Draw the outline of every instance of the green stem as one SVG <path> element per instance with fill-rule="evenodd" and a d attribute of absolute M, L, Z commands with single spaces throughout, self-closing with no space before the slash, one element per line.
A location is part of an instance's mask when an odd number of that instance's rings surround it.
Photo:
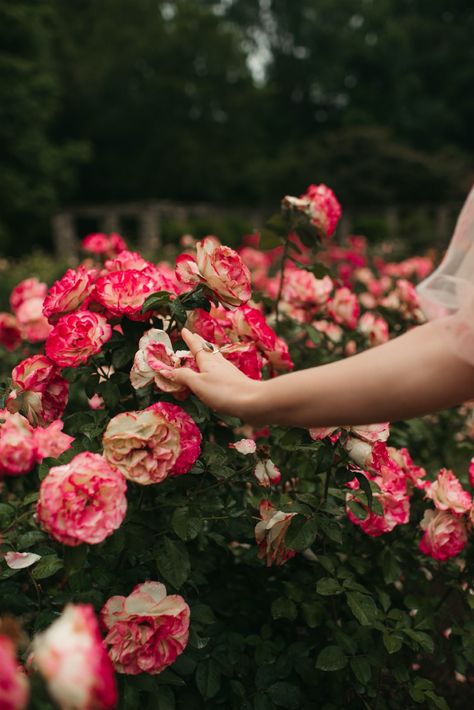
<path fill-rule="evenodd" d="M 279 323 L 281 315 L 280 304 L 284 283 L 285 264 L 288 256 L 290 242 L 288 236 L 287 237 L 284 246 L 281 265 L 280 272 L 280 277 L 279 288 L 275 305 L 276 322 Z"/>

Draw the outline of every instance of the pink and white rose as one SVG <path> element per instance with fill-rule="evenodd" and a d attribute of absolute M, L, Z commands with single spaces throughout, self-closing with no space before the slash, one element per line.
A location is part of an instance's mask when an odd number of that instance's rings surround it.
<path fill-rule="evenodd" d="M 267 459 L 263 460 L 259 460 L 256 465 L 253 473 L 259 485 L 265 487 L 269 487 L 272 485 L 277 485 L 281 479 L 281 472 L 271 459 Z"/>
<path fill-rule="evenodd" d="M 351 329 L 356 328 L 358 320 L 360 309 L 356 294 L 352 292 L 349 288 L 344 287 L 336 290 L 328 306 L 328 312 L 335 322 Z"/>
<path fill-rule="evenodd" d="M 51 696 L 62 710 L 110 710 L 116 706 L 118 697 L 113 668 L 99 631 L 98 623 L 91 605 L 81 604 L 68 604 L 61 615 L 49 628 L 36 636 L 33 642 L 32 662 L 44 678 Z"/>
<path fill-rule="evenodd" d="M 453 513 L 462 514 L 467 512 L 471 509 L 472 503 L 472 498 L 470 494 L 464 490 L 459 480 L 451 470 L 443 468 L 439 473 L 436 480 L 426 489 L 426 497 L 432 500 L 436 508 L 443 511 L 449 511 Z"/>
<path fill-rule="evenodd" d="M 424 534 L 419 544 L 419 548 L 421 552 L 439 561 L 443 561 L 456 556 L 460 553 L 467 543 L 467 531 L 463 519 L 447 511 L 439 510 L 427 510 L 420 524 Z"/>
<path fill-rule="evenodd" d="M 44 298 L 40 297 L 36 297 L 23 301 L 16 311 L 16 318 L 22 334 L 23 339 L 33 343 L 45 341 L 51 331 L 51 327 L 43 313 Z"/>
<path fill-rule="evenodd" d="M 57 540 L 68 546 L 76 546 L 82 543 L 98 544 L 112 534 L 123 522 L 127 508 L 125 479 L 119 471 L 109 465 L 102 455 L 84 452 L 77 455 L 67 464 L 51 468 L 41 483 L 37 509 L 38 519 L 44 529 Z"/>
<path fill-rule="evenodd" d="M 50 288 L 44 301 L 43 310 L 43 314 L 52 325 L 57 322 L 61 316 L 76 310 L 87 300 L 93 290 L 97 272 L 94 270 L 87 269 L 83 266 L 79 266 L 77 270 L 68 269 L 62 278 L 55 282 Z"/>
<path fill-rule="evenodd" d="M 189 391 L 187 387 L 168 379 L 167 374 L 182 366 L 190 367 L 196 369 L 195 359 L 188 350 L 175 352 L 168 334 L 164 331 L 159 329 L 150 329 L 142 337 L 139 342 L 139 349 L 135 355 L 133 364 L 130 374 L 130 381 L 134 389 L 139 389 L 153 382 L 159 390 L 172 393 L 176 396 L 185 396 Z"/>
<path fill-rule="evenodd" d="M 197 426 L 180 406 L 159 402 L 144 410 L 121 413 L 111 419 L 103 436 L 104 455 L 110 464 L 118 468 L 127 479 L 145 485 L 161 482 L 169 476 L 182 474 L 190 470 L 200 453 L 201 435 Z"/>
<path fill-rule="evenodd" d="M 87 362 L 89 358 L 99 352 L 112 335 L 112 327 L 102 315 L 86 310 L 82 310 L 61 317 L 49 335 L 45 345 L 46 353 L 50 360 L 59 367 L 76 367 Z"/>
<path fill-rule="evenodd" d="M 39 281 L 36 277 L 34 277 L 22 281 L 15 286 L 10 295 L 10 306 L 14 314 L 16 314 L 20 306 L 26 301 L 33 299 L 39 299 L 43 300 L 46 296 L 48 289 L 47 284 Z"/>
<path fill-rule="evenodd" d="M 246 438 L 240 440 L 233 443 L 228 444 L 229 448 L 233 448 L 239 453 L 243 455 L 248 455 L 256 453 L 256 442 L 252 439 L 244 439 Z"/>
<path fill-rule="evenodd" d="M 382 317 L 370 312 L 366 312 L 361 317 L 358 324 L 358 330 L 366 336 L 371 347 L 384 343 L 389 340 L 389 331 L 387 322 Z"/>
<path fill-rule="evenodd" d="M 108 235 L 103 233 L 94 233 L 86 236 L 82 241 L 81 245 L 84 250 L 92 254 L 104 256 L 109 258 L 113 258 L 126 248 L 126 243 L 120 235 L 116 233 L 112 233 Z"/>
<path fill-rule="evenodd" d="M 229 307 L 235 307 L 245 303 L 251 298 L 250 273 L 247 267 L 243 262 L 238 253 L 229 247 L 221 245 L 215 237 L 207 237 L 196 244 L 196 258 L 188 254 L 183 254 L 178 257 L 176 263 L 176 274 L 179 281 L 188 286 L 194 287 L 201 283 L 206 285 L 216 295 L 220 302 Z"/>
<path fill-rule="evenodd" d="M 4 635 L 0 635 L 0 706 L 1 710 L 24 710 L 27 706 L 30 694 L 29 689 L 29 682 L 26 674 L 23 668 L 17 661 L 16 656 L 15 647 L 11 639 Z"/>
<path fill-rule="evenodd" d="M 278 566 L 282 565 L 290 559 L 295 556 L 296 552 L 286 547 L 285 542 L 285 537 L 292 519 L 296 513 L 289 513 L 277 510 L 269 501 L 264 499 L 260 503 L 259 509 L 260 519 L 255 528 L 255 535 L 258 548 L 258 556 L 266 561 L 267 566 L 274 564 Z"/>
<path fill-rule="evenodd" d="M 183 598 L 178 595 L 167 595 L 165 586 L 159 582 L 149 581 L 136 586 L 128 597 L 120 596 L 111 597 L 104 606 L 101 613 L 101 620 L 107 631 L 105 642 L 109 649 L 109 655 L 117 672 L 134 675 L 144 672 L 153 675 L 157 674 L 173 663 L 186 647 L 189 635 L 190 610 Z"/>
<path fill-rule="evenodd" d="M 47 356 L 38 354 L 21 361 L 12 371 L 12 389 L 6 401 L 6 408 L 11 412 L 21 411 L 33 425 L 44 425 L 61 417 L 67 404 L 69 388 L 68 382 L 62 377 L 59 369 Z"/>
<path fill-rule="evenodd" d="M 110 316 L 118 318 L 125 316 L 132 320 L 143 321 L 148 318 L 149 314 L 142 314 L 141 309 L 147 298 L 155 292 L 161 290 L 161 286 L 154 277 L 145 271 L 134 269 L 128 269 L 120 271 L 113 271 L 99 278 L 96 283 L 95 289 L 92 295 L 92 299 L 105 309 Z"/>

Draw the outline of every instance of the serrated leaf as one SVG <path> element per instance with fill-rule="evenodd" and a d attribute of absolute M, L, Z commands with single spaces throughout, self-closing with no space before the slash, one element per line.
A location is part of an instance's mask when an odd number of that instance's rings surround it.
<path fill-rule="evenodd" d="M 274 600 L 271 607 L 271 611 L 273 619 L 278 619 L 282 618 L 292 620 L 296 619 L 297 613 L 297 608 L 294 602 L 288 598 L 282 597 L 277 598 L 279 599 Z"/>
<path fill-rule="evenodd" d="M 350 659 L 350 665 L 353 672 L 358 681 L 365 686 L 371 679 L 372 673 L 370 664 L 366 657 L 362 656 L 355 656 Z"/>
<path fill-rule="evenodd" d="M 188 577 L 190 570 L 190 562 L 188 553 L 186 547 L 182 542 L 173 540 L 166 536 L 158 541 L 155 560 L 158 570 L 162 576 L 176 588 L 179 589 Z"/>
<path fill-rule="evenodd" d="M 316 590 L 319 595 L 325 596 L 329 596 L 341 594 L 344 591 L 340 584 L 336 579 L 330 577 L 326 577 L 319 580 L 316 586 Z"/>
<path fill-rule="evenodd" d="M 32 577 L 37 580 L 41 579 L 45 579 L 52 576 L 64 567 L 62 560 L 55 555 L 47 555 L 42 557 L 36 566 L 31 572 Z"/>
<path fill-rule="evenodd" d="M 182 508 L 177 508 L 174 512 L 172 518 L 172 526 L 177 535 L 184 541 L 189 541 L 197 537 L 202 528 L 202 519 L 196 515 L 190 512 L 189 508 L 184 507 Z"/>
<path fill-rule="evenodd" d="M 376 623 L 378 619 L 378 611 L 374 601 L 370 596 L 357 592 L 347 592 L 346 597 L 347 603 L 353 614 L 362 626 L 370 626 Z"/>
<path fill-rule="evenodd" d="M 317 522 L 316 518 L 307 519 L 301 515 L 293 516 L 285 538 L 285 543 L 288 548 L 297 551 L 301 551 L 311 546 L 316 538 L 317 532 Z"/>
<path fill-rule="evenodd" d="M 208 700 L 214 697 L 220 689 L 220 680 L 221 676 L 219 667 L 215 661 L 211 659 L 206 659 L 198 665 L 195 676 L 196 678 L 196 684 L 200 693 L 204 700 Z"/>
<path fill-rule="evenodd" d="M 331 672 L 343 669 L 347 664 L 347 657 L 342 648 L 335 645 L 331 645 L 324 648 L 318 655 L 316 662 L 316 668 L 323 671 Z"/>

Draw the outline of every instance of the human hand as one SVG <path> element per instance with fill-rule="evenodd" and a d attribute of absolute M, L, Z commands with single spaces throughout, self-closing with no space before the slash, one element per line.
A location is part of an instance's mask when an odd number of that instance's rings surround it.
<path fill-rule="evenodd" d="M 162 375 L 179 384 L 186 386 L 201 400 L 207 405 L 218 412 L 237 416 L 247 422 L 251 422 L 252 416 L 252 411 L 261 383 L 249 378 L 230 362 L 218 351 L 211 351 L 206 341 L 200 336 L 191 332 L 186 328 L 182 328 L 181 335 L 195 359 L 200 372 L 185 367 L 181 367 Z"/>

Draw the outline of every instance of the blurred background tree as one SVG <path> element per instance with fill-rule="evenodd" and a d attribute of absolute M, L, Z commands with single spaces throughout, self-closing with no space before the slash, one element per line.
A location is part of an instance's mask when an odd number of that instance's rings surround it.
<path fill-rule="evenodd" d="M 10 250 L 19 244 L 39 244 L 48 234 L 47 218 L 58 204 L 156 198 L 203 200 L 229 204 L 263 205 L 274 203 L 283 193 L 301 191 L 312 181 L 328 181 L 346 206 L 380 206 L 395 203 L 431 203 L 462 199 L 473 178 L 474 125 L 474 7 L 467 0 L 360 0 L 104 0 L 0 0 L 0 139 L 5 145 L 0 188 L 0 226 L 4 248 L 9 235 Z"/>

